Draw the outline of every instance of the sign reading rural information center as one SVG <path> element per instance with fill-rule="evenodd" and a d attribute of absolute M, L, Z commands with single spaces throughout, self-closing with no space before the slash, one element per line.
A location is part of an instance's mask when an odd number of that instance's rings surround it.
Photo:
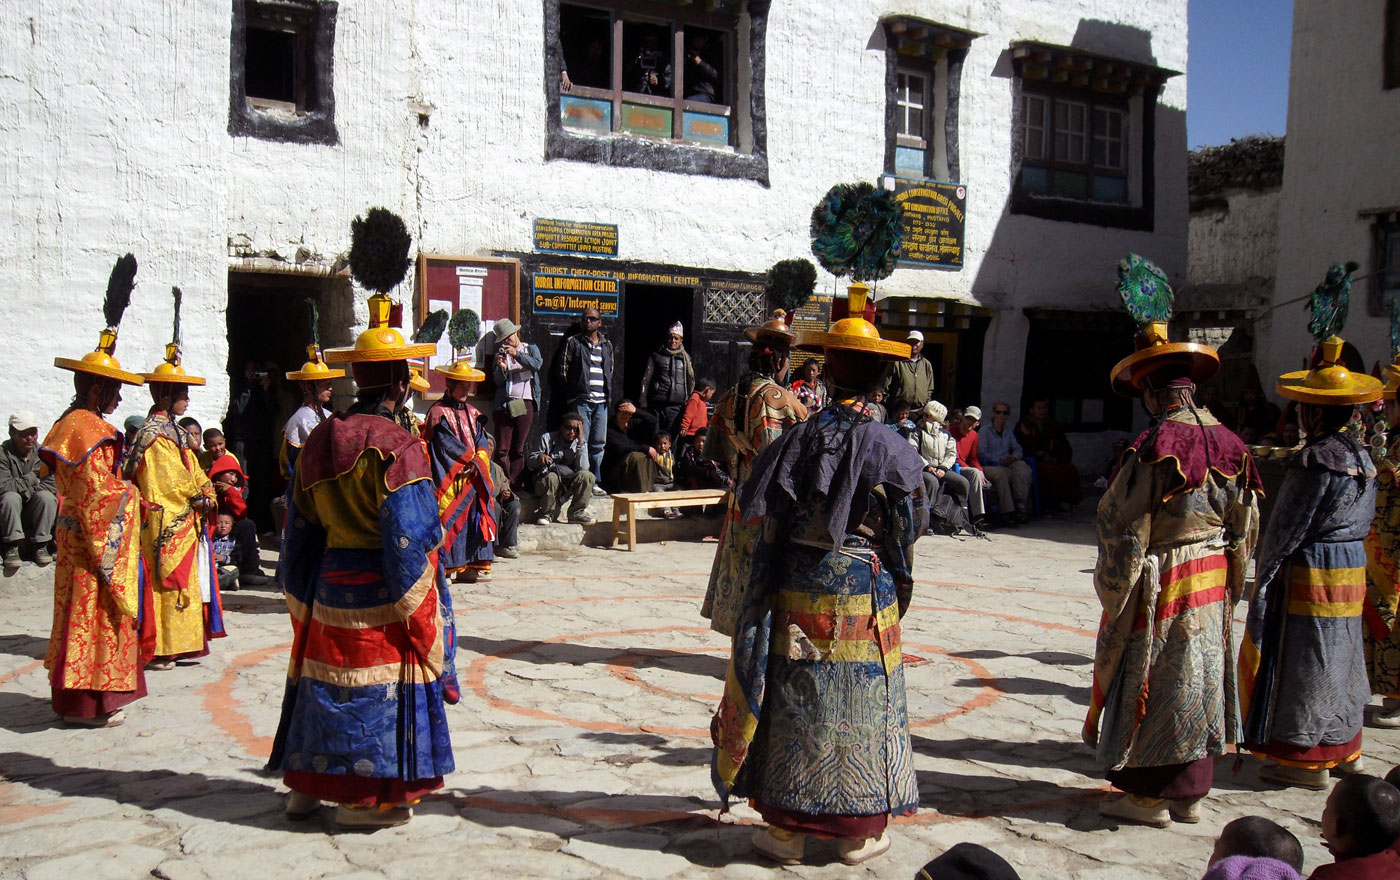
<path fill-rule="evenodd" d="M 566 274 L 536 273 L 533 277 L 533 313 L 577 314 L 586 308 L 596 308 L 604 319 L 618 317 L 620 291 L 620 280 L 615 276 L 579 276 Z"/>
<path fill-rule="evenodd" d="M 534 249 L 540 252 L 579 254 L 618 257 L 618 227 L 614 224 L 605 224 L 538 218 L 534 222 Z"/>
<path fill-rule="evenodd" d="M 903 208 L 903 242 L 900 262 L 962 268 L 963 258 L 966 200 L 966 186 L 957 183 L 900 178 L 888 175 L 884 179 L 884 188 L 893 192 L 896 200 Z"/>

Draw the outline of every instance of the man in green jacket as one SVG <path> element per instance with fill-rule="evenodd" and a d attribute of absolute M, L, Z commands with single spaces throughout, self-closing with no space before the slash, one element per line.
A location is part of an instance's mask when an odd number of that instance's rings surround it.
<path fill-rule="evenodd" d="M 919 330 L 911 330 L 906 338 L 912 352 L 908 359 L 896 362 L 891 370 L 886 389 L 886 405 L 892 410 L 899 403 L 906 403 L 912 413 L 918 413 L 933 397 L 935 379 L 933 365 L 921 355 L 924 336 Z"/>

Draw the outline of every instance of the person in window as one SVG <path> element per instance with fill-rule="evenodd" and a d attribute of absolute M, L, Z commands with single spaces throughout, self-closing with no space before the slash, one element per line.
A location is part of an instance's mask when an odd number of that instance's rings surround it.
<path fill-rule="evenodd" d="M 687 40 L 684 57 L 684 73 L 683 86 L 686 100 L 715 104 L 723 102 L 718 100 L 719 90 L 719 73 L 715 65 L 705 59 L 709 53 L 710 41 L 708 35 L 696 34 Z"/>
<path fill-rule="evenodd" d="M 660 40 L 655 34 L 648 34 L 643 37 L 641 47 L 629 64 L 626 82 L 631 91 L 649 95 L 667 95 L 671 92 L 672 76 L 672 66 L 668 61 Z"/>

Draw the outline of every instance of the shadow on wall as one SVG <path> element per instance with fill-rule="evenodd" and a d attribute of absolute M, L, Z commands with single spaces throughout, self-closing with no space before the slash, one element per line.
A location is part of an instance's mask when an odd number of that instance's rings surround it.
<path fill-rule="evenodd" d="M 1126 151 L 1130 177 L 1136 173 L 1128 204 L 1028 193 L 1020 187 L 1025 150 L 1023 84 L 1009 48 L 999 58 L 991 75 L 1010 80 L 1012 142 L 1007 172 L 1011 185 L 971 287 L 976 300 L 994 311 L 984 358 L 982 399 L 997 397 L 1025 402 L 1043 396 L 1052 399 L 1052 412 L 1065 431 L 1078 439 L 1074 458 L 1083 473 L 1098 474 L 1106 471 L 1113 438 L 1141 431 L 1147 421 L 1133 401 L 1115 395 L 1108 384 L 1111 366 L 1133 351 L 1132 330 L 1115 290 L 1115 262 L 1133 250 L 1160 262 L 1176 282 L 1186 267 L 1186 130 L 1184 110 L 1158 104 L 1159 87 L 1145 86 L 1140 103 L 1142 119 L 1128 119 L 1127 130 L 1141 132 L 1140 149 Z M 1155 67 L 1151 31 L 1085 18 L 1078 25 L 1071 46 L 1089 52 Z M 1069 357 L 1050 342 L 1075 336 Z M 1086 88 L 1086 101 L 1102 95 Z"/>

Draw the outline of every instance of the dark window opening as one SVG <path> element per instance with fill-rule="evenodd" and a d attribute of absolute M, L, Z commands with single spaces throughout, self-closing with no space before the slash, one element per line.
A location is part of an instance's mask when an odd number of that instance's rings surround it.
<path fill-rule="evenodd" d="M 331 0 L 234 0 L 231 42 L 230 133 L 272 140 L 332 144 L 337 142 L 334 120 L 333 53 L 337 4 Z"/>
<path fill-rule="evenodd" d="M 1389 315 L 1390 303 L 1400 297 L 1400 212 L 1390 212 L 1374 216 L 1372 229 L 1373 253 L 1367 304 L 1369 314 L 1376 317 Z"/>
<path fill-rule="evenodd" d="M 572 85 L 605 90 L 612 90 L 612 31 L 610 14 L 606 11 L 561 4 L 560 13 L 560 33 L 569 37 L 563 48 L 565 66 Z"/>

